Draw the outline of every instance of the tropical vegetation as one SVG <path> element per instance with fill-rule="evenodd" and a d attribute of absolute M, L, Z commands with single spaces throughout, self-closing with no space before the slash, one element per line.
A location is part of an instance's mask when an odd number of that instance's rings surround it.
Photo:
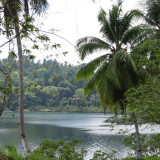
<path fill-rule="evenodd" d="M 48 42 L 50 40 L 48 36 L 44 35 L 39 35 L 39 30 L 33 24 L 34 19 L 30 14 L 31 10 L 33 15 L 42 13 L 46 9 L 48 4 L 46 0 L 23 0 L 25 1 L 15 0 L 12 1 L 0 0 L 2 10 L 1 29 L 3 34 L 7 35 L 9 46 L 9 59 L 1 60 L 0 89 L 0 116 L 6 108 L 13 111 L 19 110 L 20 124 L 20 134 L 24 151 L 25 157 L 18 154 L 15 146 L 8 146 L 4 149 L 1 148 L 0 153 L 1 159 L 56 159 L 64 160 L 75 159 L 83 160 L 86 153 L 85 149 L 75 150 L 79 141 L 63 142 L 65 141 L 52 142 L 48 140 L 42 142 L 40 146 L 31 153 L 27 143 L 24 127 L 24 123 L 23 110 L 42 111 L 59 111 L 84 112 L 88 111 L 93 112 L 99 112 L 100 103 L 105 113 L 106 108 L 116 114 L 123 113 L 122 123 L 130 123 L 135 125 L 135 134 L 132 134 L 124 140 L 125 145 L 130 147 L 134 151 L 137 159 L 159 159 L 160 147 L 158 142 L 160 138 L 159 134 L 151 136 L 141 135 L 139 131 L 139 125 L 146 123 L 155 124 L 160 124 L 160 107 L 160 102 L 159 98 L 160 92 L 160 14 L 160 0 L 146 0 L 145 3 L 140 3 L 143 7 L 143 12 L 137 9 L 129 11 L 126 13 L 122 13 L 122 6 L 123 2 L 120 0 L 107 12 L 101 8 L 98 16 L 98 20 L 100 24 L 100 32 L 102 39 L 91 36 L 84 37 L 78 40 L 76 44 L 76 48 L 82 60 L 93 53 L 98 52 L 99 56 L 87 64 L 83 64 L 79 66 L 73 66 L 66 63 L 62 64 L 51 60 L 34 63 L 34 56 L 30 55 L 31 51 L 27 47 L 23 49 L 23 39 L 30 39 L 33 44 L 32 49 L 38 49 L 37 40 Z M 108 154 L 97 150 L 93 156 L 92 160 L 114 159 L 116 160 L 114 152 Z M 142 18 L 145 24 L 135 25 L 132 23 Z M 17 44 L 17 55 L 15 48 L 11 49 L 10 45 L 14 45 L 15 39 Z M 38 34 L 34 40 L 31 33 Z M 51 46 L 56 48 L 60 45 L 56 44 Z M 24 57 L 23 53 L 28 53 L 29 56 Z M 127 157 L 124 159 L 136 159 L 133 157 Z M 77 85 L 74 80 L 76 74 Z M 84 92 L 82 88 L 85 83 Z M 85 96 L 86 101 L 82 100 Z M 80 82 L 77 80 L 86 80 Z"/>
<path fill-rule="evenodd" d="M 75 84 L 75 77 L 77 72 L 83 65 L 78 66 L 74 66 L 66 63 L 62 64 L 54 60 L 46 60 L 46 59 L 42 62 L 38 61 L 37 63 L 32 60 L 30 60 L 29 56 L 24 57 L 25 62 L 24 65 L 25 69 L 24 76 L 24 97 L 25 95 L 24 102 L 25 106 L 24 107 L 25 111 L 43 111 L 66 112 L 102 112 L 96 91 L 94 91 L 87 97 L 86 102 L 83 97 L 84 94 L 83 91 L 84 82 L 82 81 Z M 0 82 L 1 86 L 0 91 L 2 97 L 0 103 L 5 105 L 10 111 L 18 111 L 18 99 L 17 101 L 18 95 L 18 60 L 11 60 L 10 56 L 9 59 L 4 59 L 0 61 L 1 69 L 7 73 L 11 74 L 10 77 L 13 80 L 7 81 L 10 83 L 6 85 L 6 79 L 2 71 L 0 74 L 1 79 Z M 10 89 L 5 95 L 5 102 L 4 99 L 4 89 L 6 92 L 6 88 Z M 12 67 L 11 73 L 8 70 Z M 3 106 L 1 104 L 0 109 L 2 110 Z M 6 94 L 9 93 L 9 95 Z"/>
<path fill-rule="evenodd" d="M 96 88 L 100 96 L 100 101 L 102 106 L 104 110 L 108 107 L 113 106 L 118 101 L 124 113 L 125 109 L 123 104 L 124 94 L 128 89 L 137 85 L 139 80 L 144 81 L 146 77 L 139 72 L 139 71 L 144 69 L 137 66 L 129 53 L 130 47 L 134 45 L 139 42 L 137 37 L 141 36 L 142 39 L 142 33 L 145 32 L 146 25 L 142 25 L 132 26 L 133 20 L 142 18 L 143 14 L 138 10 L 132 10 L 124 14 L 123 15 L 122 8 L 122 1 L 118 1 L 118 5 L 113 5 L 111 9 L 108 14 L 102 9 L 100 11 L 98 15 L 98 20 L 101 25 L 100 32 L 104 40 L 94 37 L 85 37 L 78 40 L 77 45 L 77 49 L 82 60 L 88 55 L 92 54 L 100 50 L 103 50 L 107 53 L 93 60 L 79 70 L 76 77 L 77 80 L 83 79 L 87 80 L 86 84 L 84 88 L 85 92 L 85 98 L 89 92 Z M 145 33 L 143 37 L 147 36 Z"/>
<path fill-rule="evenodd" d="M 87 152 L 84 148 L 80 148 L 81 141 L 73 139 L 68 142 L 66 142 L 62 140 L 52 141 L 47 139 L 43 141 L 42 141 L 38 148 L 33 151 L 29 156 L 25 157 L 18 153 L 17 149 L 16 148 L 13 144 L 9 144 L 4 146 L 0 148 L 0 158 L 3 158 L 3 160 L 72 160 L 84 160 L 87 153 Z M 145 160 L 160 160 L 160 157 L 158 157 L 160 147 L 158 142 L 157 144 L 157 139 L 158 141 L 160 137 L 158 134 L 158 136 L 153 135 L 153 137 L 148 141 L 149 142 L 145 141 L 143 148 L 147 156 L 142 159 Z M 103 152 L 101 150 L 97 150 L 89 160 L 136 160 L 136 158 L 131 156 L 129 158 L 129 156 L 125 158 L 120 158 L 116 156 L 116 151 L 113 151 L 109 153 Z M 126 145 L 132 143 L 131 139 L 127 138 L 125 142 Z M 136 146 L 134 142 L 132 145 L 133 146 L 129 145 L 131 146 L 133 150 L 135 150 Z M 155 144 L 156 142 L 156 144 L 156 149 L 154 144 Z M 143 140 L 146 140 L 146 139 L 143 138 Z M 133 135 L 132 138 L 134 137 Z M 79 149 L 76 148 L 78 147 Z"/>
<path fill-rule="evenodd" d="M 136 87 L 140 84 L 144 85 L 152 76 L 156 76 L 156 79 L 152 78 L 152 83 L 156 82 L 159 86 L 158 79 L 157 75 L 159 74 L 159 51 L 156 51 L 158 47 L 159 41 L 159 8 L 160 4 L 159 1 L 152 1 L 148 0 L 145 6 L 148 14 L 144 14 L 138 10 L 132 10 L 126 13 L 127 14 L 122 14 L 122 2 L 123 1 L 119 0 L 117 5 L 113 5 L 111 11 L 110 9 L 108 15 L 102 8 L 98 15 L 98 20 L 101 25 L 100 31 L 104 40 L 94 37 L 85 37 L 78 40 L 77 45 L 77 49 L 82 60 L 88 55 L 89 55 L 100 50 L 106 50 L 108 53 L 101 56 L 97 58 L 90 62 L 78 71 L 76 78 L 78 80 L 83 79 L 87 80 L 84 89 L 86 97 L 89 92 L 96 88 L 99 94 L 100 98 L 101 105 L 105 112 L 106 107 L 110 108 L 112 111 L 112 107 L 118 102 L 121 113 L 125 114 L 125 119 L 133 122 L 135 126 L 137 147 L 136 152 L 137 159 L 143 158 L 141 137 L 139 131 L 139 117 L 144 118 L 143 113 L 145 111 L 150 113 L 155 112 L 153 108 L 157 111 L 159 111 L 159 93 L 156 93 L 157 97 L 155 100 L 155 104 L 153 104 L 153 100 L 156 96 L 151 100 L 151 103 L 147 104 L 149 100 L 143 96 L 144 97 L 140 100 L 144 101 L 139 103 L 141 94 L 145 94 L 145 89 Z M 133 18 L 142 18 L 146 21 L 148 25 L 145 24 L 136 26 L 132 26 Z M 151 48 L 143 46 L 148 42 L 151 43 L 152 41 L 152 46 L 155 50 L 153 51 Z M 150 90 L 152 94 L 160 89 L 157 87 Z M 114 112 L 117 113 L 118 111 L 116 107 L 114 107 Z M 146 103 L 141 107 L 142 104 L 146 99 Z M 130 55 L 127 51 L 128 48 L 131 52 Z M 150 118 L 150 122 L 154 122 Z M 143 48 L 142 51 L 138 49 Z M 142 112 L 138 112 L 141 110 L 142 108 Z M 132 93 L 127 92 L 128 90 Z M 149 94 L 146 95 L 149 97 Z M 151 67 L 150 69 L 149 63 Z"/>

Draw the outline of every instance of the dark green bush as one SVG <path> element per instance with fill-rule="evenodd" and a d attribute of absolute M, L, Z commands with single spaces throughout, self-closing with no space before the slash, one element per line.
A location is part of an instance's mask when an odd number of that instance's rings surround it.
<path fill-rule="evenodd" d="M 83 160 L 83 158 L 85 155 L 87 151 L 82 148 L 78 150 L 76 146 L 80 144 L 80 141 L 78 140 L 72 140 L 68 142 L 66 142 L 62 140 L 55 141 L 51 141 L 47 139 L 45 140 L 44 140 L 36 150 L 35 149 L 28 158 L 27 160 L 31 160 L 31 156 L 32 158 L 32 160 L 34 160 L 34 157 L 38 156 L 39 160 L 43 159 L 48 160 Z"/>
<path fill-rule="evenodd" d="M 122 160 L 137 160 L 136 157 L 125 157 L 127 158 L 123 158 Z"/>
<path fill-rule="evenodd" d="M 112 151 L 111 153 L 107 153 L 103 152 L 100 150 L 99 150 L 95 152 L 93 158 L 89 160 L 119 160 L 115 158 L 116 151 Z"/>
<path fill-rule="evenodd" d="M 142 151 L 144 156 L 160 156 L 160 134 L 157 134 L 153 135 L 141 135 Z M 129 147 L 131 149 L 136 152 L 136 137 L 134 132 L 133 134 L 132 134 L 128 137 L 124 138 L 123 142 L 125 146 Z"/>
<path fill-rule="evenodd" d="M 0 160 L 84 160 L 84 156 L 86 155 L 87 151 L 82 148 L 79 147 L 79 150 L 77 147 L 80 145 L 81 141 L 77 140 L 72 140 L 68 142 L 62 141 L 64 140 L 52 141 L 47 139 L 43 141 L 42 142 L 39 147 L 32 152 L 29 156 L 25 157 L 21 156 L 17 151 L 16 147 L 14 145 L 10 144 L 0 148 Z M 116 151 L 112 151 L 111 153 L 106 153 L 99 150 L 100 151 L 96 151 L 93 156 L 90 160 L 138 160 L 134 157 L 129 157 L 123 158 L 121 159 L 117 158 Z M 150 142 L 150 147 L 151 149 L 151 145 L 153 150 L 157 152 L 157 150 L 156 146 L 160 147 L 159 146 L 159 134 L 157 135 L 153 135 L 150 137 L 148 142 Z M 154 155 L 152 156 L 145 156 L 143 160 L 160 160 L 160 157 L 156 156 L 158 155 Z M 155 143 L 155 147 L 154 145 Z"/>
<path fill-rule="evenodd" d="M 143 159 L 145 160 L 160 160 L 160 157 L 154 156 L 148 156 Z"/>
<path fill-rule="evenodd" d="M 23 160 L 23 158 L 18 152 L 16 147 L 12 144 L 8 144 L 0 148 L 0 157 L 1 159 L 0 160 Z"/>

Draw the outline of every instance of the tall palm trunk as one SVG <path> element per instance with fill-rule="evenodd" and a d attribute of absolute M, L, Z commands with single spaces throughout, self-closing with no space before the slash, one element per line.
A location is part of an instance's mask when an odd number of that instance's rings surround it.
<path fill-rule="evenodd" d="M 136 140 L 137 144 L 136 155 L 137 160 L 138 159 L 142 159 L 143 157 L 141 146 L 141 143 L 139 129 L 137 119 L 135 113 L 133 113 L 134 115 L 133 114 L 134 120 L 134 122 L 136 134 Z"/>
<path fill-rule="evenodd" d="M 24 150 L 24 154 L 27 155 L 30 153 L 30 149 L 27 143 L 24 127 L 24 115 L 23 111 L 24 103 L 23 105 L 24 101 L 24 92 L 23 85 L 24 81 L 23 79 L 24 75 L 22 74 L 24 74 L 23 67 L 23 59 L 22 46 L 20 37 L 19 24 L 20 23 L 16 23 L 15 26 L 15 30 L 17 37 L 16 36 L 17 44 L 18 51 L 19 65 L 19 120 L 20 124 L 19 124 L 21 140 L 23 149 Z"/>

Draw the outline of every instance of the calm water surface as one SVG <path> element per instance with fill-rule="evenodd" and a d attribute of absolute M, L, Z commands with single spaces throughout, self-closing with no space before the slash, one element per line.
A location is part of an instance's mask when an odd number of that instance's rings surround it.
<path fill-rule="evenodd" d="M 110 131 L 106 129 L 106 125 L 104 122 L 110 115 L 99 114 L 77 113 L 52 113 L 30 112 L 26 112 L 25 115 L 25 128 L 28 142 L 31 148 L 33 149 L 38 146 L 41 141 L 47 138 L 56 140 L 61 139 L 66 140 L 75 139 L 79 139 L 83 140 L 82 146 L 89 151 L 87 155 L 86 160 L 92 157 L 94 151 L 101 150 L 107 152 L 111 152 L 114 148 L 114 150 L 118 151 L 118 156 L 122 157 L 126 155 L 128 151 L 122 144 L 122 139 L 125 137 L 121 135 L 113 135 L 109 134 Z M 11 112 L 7 112 L 0 122 L 0 145 L 6 144 L 6 143 L 10 142 L 15 143 L 21 152 L 21 144 L 19 135 L 19 131 L 17 123 L 18 123 L 18 114 Z M 102 131 L 106 130 L 106 134 L 101 134 Z M 14 118 L 12 117 L 13 113 L 15 116 Z"/>

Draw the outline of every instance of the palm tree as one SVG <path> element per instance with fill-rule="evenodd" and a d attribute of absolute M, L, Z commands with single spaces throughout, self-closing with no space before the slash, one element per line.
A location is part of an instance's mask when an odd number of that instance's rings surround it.
<path fill-rule="evenodd" d="M 102 33 L 104 40 L 92 36 L 79 39 L 76 46 L 80 56 L 82 60 L 88 55 L 100 50 L 105 50 L 109 52 L 93 60 L 79 70 L 76 77 L 76 80 L 84 79 L 88 80 L 84 88 L 85 92 L 85 98 L 95 87 L 100 95 L 100 101 L 102 106 L 105 111 L 107 107 L 113 106 L 113 104 L 119 101 L 123 109 L 123 104 L 122 102 L 125 91 L 131 87 L 136 85 L 140 77 L 137 73 L 137 69 L 133 60 L 127 52 L 127 48 L 135 44 L 137 38 L 144 30 L 142 25 L 134 26 L 133 28 L 132 23 L 134 18 L 140 18 L 144 15 L 140 11 L 136 10 L 132 10 L 123 15 L 122 12 L 122 2 L 120 0 L 117 5 L 113 5 L 111 10 L 109 12 L 108 17 L 106 12 L 102 8 L 98 15 L 98 20 L 101 24 L 100 33 Z"/>
<path fill-rule="evenodd" d="M 153 30 L 152 35 L 151 33 L 150 39 L 149 39 L 152 44 L 153 42 L 153 48 L 155 45 L 159 46 L 160 36 L 160 0 L 145 0 L 143 4 L 141 1 L 141 5 L 143 5 L 143 8 L 146 13 L 145 18 L 144 18 L 146 22 Z M 159 60 L 158 57 L 157 59 L 158 55 L 156 55 L 156 53 L 152 51 L 151 53 L 148 48 L 148 52 L 150 52 L 150 56 L 150 60 L 155 61 L 156 66 L 157 64 L 157 69 L 160 64 Z M 160 73 L 159 71 L 157 72 L 158 71 L 154 72 L 157 74 Z M 152 70 L 151 68 L 147 68 Z"/>
<path fill-rule="evenodd" d="M 145 33 L 147 38 L 144 39 L 140 37 L 139 38 L 141 42 L 139 45 L 133 48 L 131 53 L 135 60 L 136 61 L 139 63 L 140 63 L 139 59 L 143 57 L 144 58 L 143 62 L 145 66 L 147 71 L 153 76 L 154 76 L 160 73 L 159 68 L 160 63 L 159 58 L 159 54 L 154 50 L 153 49 L 156 45 L 158 48 L 160 41 L 160 0 L 144 0 L 139 3 L 144 12 L 144 17 L 143 17 L 145 21 L 148 25 L 148 28 L 146 29 L 146 33 Z M 148 57 L 149 55 L 149 59 Z"/>
<path fill-rule="evenodd" d="M 27 155 L 29 152 L 30 154 L 30 149 L 27 143 L 24 127 L 24 116 L 23 112 L 24 100 L 23 82 L 23 72 L 24 74 L 23 65 L 23 55 L 21 38 L 20 25 L 19 19 L 20 17 L 19 13 L 21 12 L 26 14 L 27 17 L 29 17 L 29 2 L 31 7 L 32 6 L 31 10 L 35 11 L 33 12 L 35 13 L 39 13 L 44 10 L 47 6 L 47 0 L 39 0 L 41 1 L 33 0 L 10 0 L 2 0 L 0 1 L 3 6 L 4 10 L 5 26 L 7 33 L 8 37 L 10 33 L 9 30 L 10 28 L 14 27 L 17 43 L 18 56 L 19 60 L 19 112 L 20 132 L 23 150 L 24 150 L 24 154 Z M 24 12 L 23 10 L 24 8 Z"/>
<path fill-rule="evenodd" d="M 160 32 L 160 0 L 145 0 L 144 2 L 143 0 L 140 4 L 146 12 L 145 19 L 146 22 L 152 27 L 159 30 Z"/>
<path fill-rule="evenodd" d="M 102 9 L 100 11 L 98 15 L 98 20 L 101 24 L 100 33 L 102 33 L 103 40 L 98 38 L 90 36 L 79 39 L 76 46 L 80 56 L 82 60 L 88 55 L 100 50 L 105 50 L 109 52 L 93 60 L 80 69 L 77 74 L 76 79 L 77 80 L 83 79 L 87 80 L 84 89 L 85 94 L 85 98 L 92 90 L 96 88 L 99 94 L 100 98 L 101 105 L 104 111 L 105 111 L 108 106 L 112 111 L 113 105 L 117 102 L 119 102 L 122 113 L 125 113 L 125 107 L 123 102 L 124 94 L 128 89 L 137 85 L 140 79 L 143 80 L 145 79 L 145 72 L 143 67 L 137 68 L 131 56 L 127 51 L 127 49 L 139 42 L 147 36 L 145 29 L 147 28 L 146 25 L 142 25 L 132 26 L 132 23 L 135 18 L 139 19 L 144 15 L 138 10 L 132 10 L 124 14 L 122 12 L 122 1 L 118 1 L 118 5 L 113 5 L 111 9 L 108 14 Z M 135 126 L 137 138 L 137 158 L 141 158 L 143 156 L 141 150 L 141 145 L 139 137 L 139 132 L 137 122 L 135 118 Z"/>

